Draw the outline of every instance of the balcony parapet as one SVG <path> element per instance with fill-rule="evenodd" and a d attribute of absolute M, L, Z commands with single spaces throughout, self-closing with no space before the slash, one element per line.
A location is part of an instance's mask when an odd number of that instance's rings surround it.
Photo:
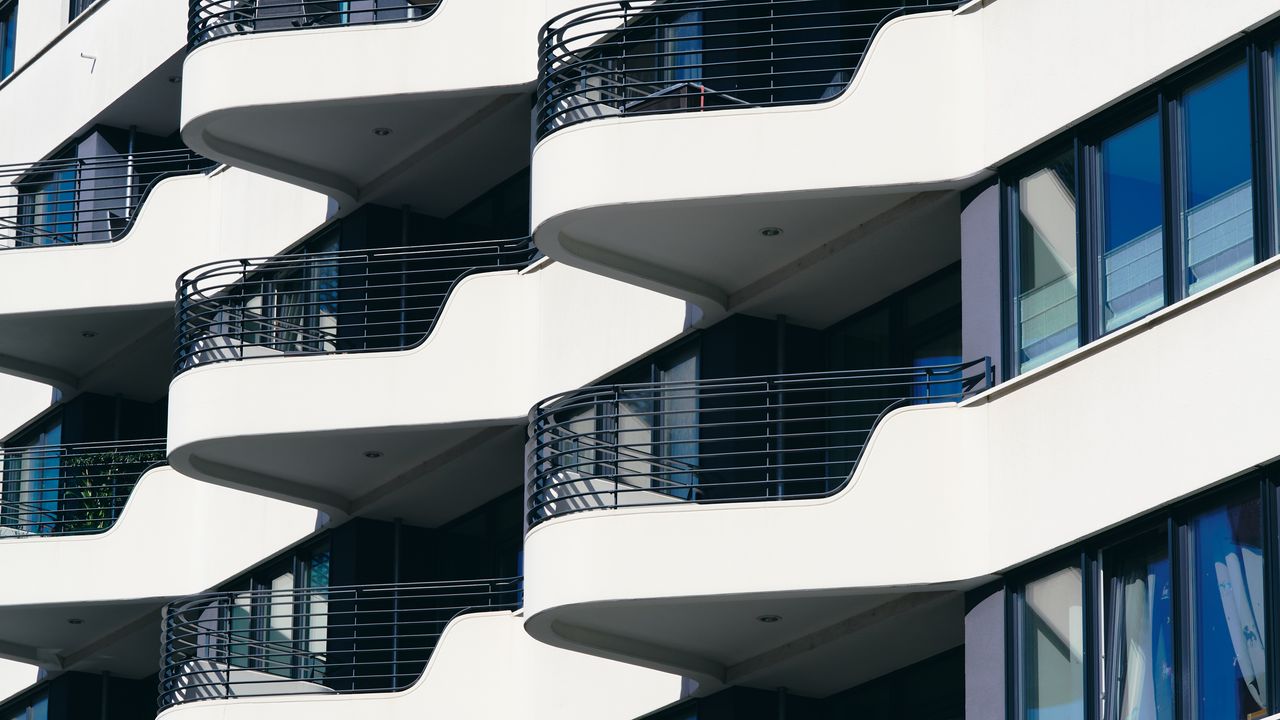
<path fill-rule="evenodd" d="M 188 149 L 179 149 L 51 160 L 0 166 L 0 249 L 111 242 L 119 239 L 130 230 L 143 203 L 157 183 L 166 178 L 212 171 L 219 164 Z"/>
<path fill-rule="evenodd" d="M 424 19 L 433 14 L 443 0 L 400 0 L 390 3 L 371 0 L 356 0 L 352 2 L 334 2 L 330 0 L 296 0 L 292 2 L 261 2 L 257 0 L 191 0 L 188 27 L 188 43 L 190 50 L 221 37 L 303 29 L 356 26 L 407 22 Z"/>
<path fill-rule="evenodd" d="M 139 440 L 3 448 L 0 452 L 3 462 L 3 493 L 0 497 L 0 540 L 103 533 L 114 526 L 142 475 L 153 468 L 167 464 L 164 439 Z"/>
<path fill-rule="evenodd" d="M 380 352 L 406 350 L 421 344 L 430 334 L 448 298 L 461 280 L 477 273 L 523 269 L 531 263 L 537 252 L 530 238 L 511 240 L 453 243 L 411 247 L 290 255 L 221 261 L 200 266 L 183 274 L 178 281 L 175 375 L 198 365 L 250 358 Z"/>
<path fill-rule="evenodd" d="M 472 613 L 516 610 L 521 602 L 521 578 L 511 578 L 204 593 L 173 602 L 165 609 L 159 692 L 160 709 L 196 701 L 258 696 L 380 693 L 404 691 L 418 681 L 451 620 Z"/>
<path fill-rule="evenodd" d="M 697 504 L 819 498 L 838 493 L 847 483 L 878 422 L 892 410 L 906 405 L 956 402 L 993 384 L 993 370 L 989 357 L 974 361 L 945 365 L 589 387 L 552 397 L 532 409 L 526 459 L 526 521 L 530 527 L 550 518 L 584 511 L 678 504 Z"/>

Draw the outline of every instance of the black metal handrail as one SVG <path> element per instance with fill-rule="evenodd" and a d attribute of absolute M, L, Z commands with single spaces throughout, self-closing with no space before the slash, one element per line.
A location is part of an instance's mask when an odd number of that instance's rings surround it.
<path fill-rule="evenodd" d="M 3 468 L 0 472 L 0 538 L 93 534 L 106 531 L 117 521 L 140 477 L 148 470 L 167 463 L 164 438 L 142 440 L 0 448 Z"/>
<path fill-rule="evenodd" d="M 190 0 L 188 30 L 188 46 L 192 49 L 217 38 L 228 36 L 334 26 L 349 26 L 400 23 L 424 19 L 434 14 L 443 0 Z"/>
<path fill-rule="evenodd" d="M 531 238 L 512 240 L 452 243 L 370 250 L 315 253 L 222 261 L 202 265 L 183 274 L 178 280 L 175 374 L 200 364 L 264 356 L 325 354 L 403 350 L 420 344 L 429 334 L 450 293 L 461 279 L 476 273 L 525 268 L 537 255 Z"/>
<path fill-rule="evenodd" d="M 953 402 L 994 383 L 992 363 L 987 358 L 964 363 L 927 366 L 588 387 L 551 397 L 531 410 L 526 460 L 526 522 L 530 527 L 551 517 L 590 510 L 686 503 L 712 503 L 823 497 L 839 491 L 849 480 L 862 451 L 879 420 L 892 409 L 914 403 Z"/>
<path fill-rule="evenodd" d="M 145 197 L 159 181 L 168 177 L 209 171 L 217 166 L 216 162 L 185 149 L 49 160 L 0 166 L 0 248 L 5 249 L 57 245 L 108 242 L 118 239 L 129 230 Z"/>
<path fill-rule="evenodd" d="M 586 6 L 560 14 L 543 26 L 540 35 L 539 78 L 535 111 L 535 135 L 539 139 L 560 128 L 601 117 L 658 114 L 821 102 L 839 95 L 853 79 L 875 34 L 889 20 L 903 14 L 953 9 L 962 3 L 958 0 L 881 0 L 877 8 L 855 0 L 668 0 L 637 8 L 628 0 L 615 0 Z"/>
<path fill-rule="evenodd" d="M 191 701 L 249 696 L 387 692 L 404 690 L 418 680 L 450 620 L 467 613 L 518 609 L 521 603 L 521 578 L 511 578 L 201 593 L 169 604 L 164 611 L 158 705 L 162 708 Z"/>

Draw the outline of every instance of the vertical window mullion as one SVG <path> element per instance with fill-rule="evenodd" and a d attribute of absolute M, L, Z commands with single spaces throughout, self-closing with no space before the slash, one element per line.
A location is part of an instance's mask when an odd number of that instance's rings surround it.
<path fill-rule="evenodd" d="M 1275 226 L 1277 203 L 1277 185 L 1275 155 L 1275 130 L 1274 55 L 1272 49 L 1252 44 L 1247 49 L 1247 61 L 1249 65 L 1250 90 L 1251 146 L 1253 155 L 1254 181 L 1253 193 L 1254 207 L 1255 259 L 1259 262 L 1275 255 L 1277 246 L 1277 234 Z"/>
<path fill-rule="evenodd" d="M 1181 119 L 1180 98 L 1161 91 L 1157 105 L 1160 118 L 1161 149 L 1164 183 L 1163 204 L 1164 282 L 1166 307 L 1187 296 L 1188 257 L 1186 251 L 1187 236 L 1185 222 L 1181 221 L 1187 209 L 1185 199 L 1185 155 L 1186 139 L 1185 126 Z"/>
<path fill-rule="evenodd" d="M 1078 280 L 1077 297 L 1080 328 L 1079 336 L 1082 346 L 1102 336 L 1100 283 L 1101 263 L 1101 246 L 1099 242 L 1101 221 L 1101 193 L 1099 189 L 1100 170 L 1097 160 L 1098 155 L 1096 144 L 1083 142 L 1076 137 L 1075 148 L 1077 167 L 1076 189 L 1077 199 L 1077 256 Z"/>
<path fill-rule="evenodd" d="M 1102 587 L 1100 580 L 1101 565 L 1092 553 L 1082 552 L 1080 559 L 1082 578 L 1083 651 L 1084 657 L 1083 667 L 1084 677 L 1083 682 L 1084 716 L 1085 720 L 1101 720 L 1102 685 L 1101 679 L 1102 649 L 1101 595 Z"/>
<path fill-rule="evenodd" d="M 1266 700 L 1270 710 L 1275 711 L 1278 685 L 1280 681 L 1280 654 L 1277 649 L 1280 638 L 1280 629 L 1274 620 L 1280 610 L 1280 508 L 1278 504 L 1280 499 L 1273 470 L 1263 474 L 1259 481 L 1263 512 L 1262 518 L 1264 545 L 1264 615 L 1272 621 L 1266 623 L 1264 643 L 1266 650 L 1266 684 L 1268 696 Z"/>

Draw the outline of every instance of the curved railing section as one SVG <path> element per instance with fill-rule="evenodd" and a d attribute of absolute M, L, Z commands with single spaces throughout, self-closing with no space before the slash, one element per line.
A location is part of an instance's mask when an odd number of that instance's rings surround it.
<path fill-rule="evenodd" d="M 186 149 L 49 160 L 0 166 L 0 249 L 109 242 L 118 239 L 128 231 L 148 193 L 161 180 L 168 177 L 209 171 L 217 166 L 216 162 Z"/>
<path fill-rule="evenodd" d="M 539 78 L 535 114 L 535 135 L 539 139 L 560 128 L 602 117 L 692 112 L 732 108 L 806 104 L 824 101 L 839 95 L 851 83 L 876 32 L 889 20 L 903 14 L 952 9 L 962 4 L 956 0 L 880 0 L 869 4 L 858 0 L 673 0 L 639 5 L 623 0 L 593 4 L 558 15 L 541 28 Z"/>
<path fill-rule="evenodd" d="M 886 412 L 906 405 L 957 401 L 994 383 L 992 364 L 986 358 L 972 362 L 929 366 L 588 387 L 553 397 L 532 410 L 526 460 L 526 522 L 530 527 L 549 518 L 588 510 L 690 503 L 714 503 L 812 498 L 832 495 L 847 483 L 873 430 Z"/>
<path fill-rule="evenodd" d="M 517 609 L 521 600 L 521 578 L 372 585 L 249 590 L 241 592 L 210 592 L 172 602 L 164 612 L 159 702 L 161 708 L 192 701 L 266 695 L 321 695 L 401 691 L 416 683 L 449 622 L 462 614 Z"/>
<path fill-rule="evenodd" d="M 537 252 L 530 238 L 511 240 L 455 243 L 370 250 L 285 255 L 207 263 L 185 273 L 178 279 L 175 374 L 201 364 L 258 357 L 392 351 L 411 348 L 425 340 L 454 287 L 465 277 L 477 273 L 526 268 Z"/>
<path fill-rule="evenodd" d="M 167 463 L 164 439 L 0 448 L 3 466 L 0 490 L 0 539 L 20 537 L 82 535 L 106 532 L 117 521 L 140 477 L 148 470 Z"/>
<path fill-rule="evenodd" d="M 334 26 L 352 26 L 397 23 L 424 19 L 434 13 L 443 0 L 190 0 L 188 25 L 188 45 L 191 50 L 218 37 Z"/>

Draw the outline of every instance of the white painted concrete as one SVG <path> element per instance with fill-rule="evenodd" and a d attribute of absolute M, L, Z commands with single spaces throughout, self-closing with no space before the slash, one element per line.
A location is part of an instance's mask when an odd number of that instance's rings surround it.
<path fill-rule="evenodd" d="M 896 410 L 877 427 L 848 487 L 823 500 L 715 505 L 687 505 L 586 512 L 544 522 L 529 533 L 525 543 L 527 628 L 539 639 L 617 656 L 635 639 L 671 648 L 682 642 L 657 623 L 628 622 L 628 607 L 676 613 L 675 604 L 796 598 L 966 586 L 1280 457 L 1280 440 L 1270 420 L 1280 398 L 1280 378 L 1266 371 L 1280 361 L 1280 330 L 1270 316 L 1280 300 L 1280 260 L 1271 260 L 1219 286 L 959 405 L 918 406 Z M 598 642 L 564 628 L 606 611 L 623 639 Z M 635 645 L 631 650 L 657 667 L 704 670 L 695 659 Z M 714 552 L 714 562 L 684 562 L 699 552 Z"/>
<path fill-rule="evenodd" d="M 693 241 L 723 255 L 745 239 L 730 232 L 746 204 L 824 200 L 847 204 L 852 197 L 964 186 L 999 164 L 1280 13 L 1274 0 L 1207 3 L 1196 0 L 988 0 L 969 4 L 962 11 L 920 14 L 893 19 L 877 34 L 852 85 L 834 101 L 813 105 L 598 119 L 554 132 L 538 144 L 533 155 L 533 221 L 539 246 L 554 258 L 694 299 L 709 312 L 720 298 L 703 286 L 710 272 L 685 262 L 698 254 L 688 243 L 672 243 L 667 256 L 655 260 L 609 239 L 620 226 L 654 234 L 671 212 L 684 212 L 699 230 Z M 672 171 L 672 159 L 693 152 L 697 171 Z M 786 264 L 786 259 L 760 267 L 745 282 Z M 779 217 L 777 226 L 803 220 Z M 804 242 L 790 233 L 781 240 Z"/>
<path fill-rule="evenodd" d="M 0 659 L 0 698 L 7 698 L 24 690 L 32 685 L 37 681 L 39 670 L 38 666 L 14 661 Z"/>
<path fill-rule="evenodd" d="M 629 720 L 680 699 L 680 677 L 560 650 L 538 643 L 523 633 L 521 615 L 503 612 L 466 615 L 452 621 L 446 629 L 423 674 L 415 685 L 399 693 L 266 697 L 199 701 L 170 708 L 159 715 L 167 720 L 345 720 L 358 717 L 391 720 L 432 717 L 454 720 L 492 720 L 499 717 L 526 720 Z"/>
<path fill-rule="evenodd" d="M 80 132 L 97 116 L 182 50 L 185 44 L 187 4 L 165 0 L 100 0 L 69 24 L 65 21 L 69 12 L 67 0 L 37 0 L 20 3 L 17 47 L 19 68 L 0 84 L 0 118 L 23 118 L 22 132 L 0 133 L 0 164 L 27 162 L 46 155 Z"/>

